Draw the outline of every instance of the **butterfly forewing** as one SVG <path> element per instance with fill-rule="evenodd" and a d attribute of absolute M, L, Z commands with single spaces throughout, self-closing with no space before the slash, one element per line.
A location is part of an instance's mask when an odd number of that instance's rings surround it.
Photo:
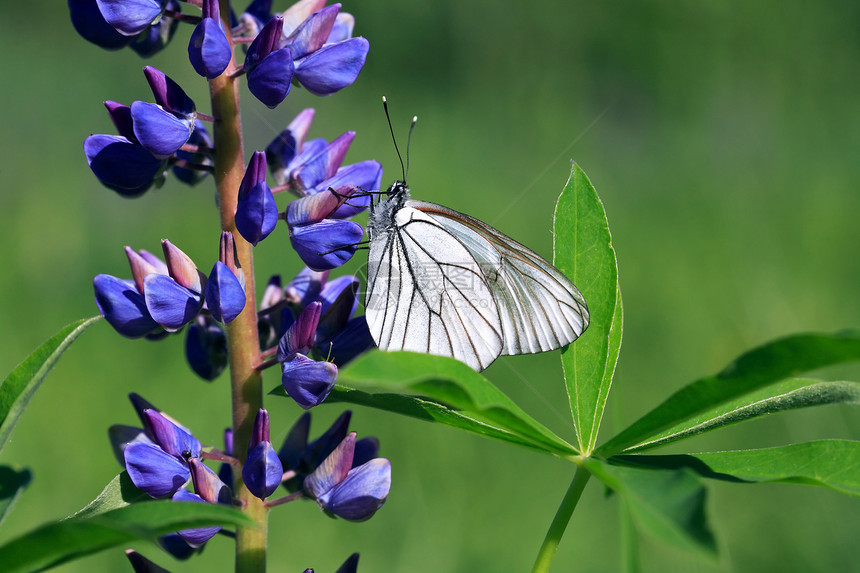
<path fill-rule="evenodd" d="M 381 350 L 407 350 L 454 357 L 479 370 L 486 368 L 504 349 L 503 328 L 493 291 L 485 278 L 481 263 L 470 251 L 470 247 L 452 236 L 449 230 L 433 218 L 416 209 L 407 206 L 396 210 L 392 227 L 384 236 L 371 241 L 368 263 L 368 289 L 366 299 L 366 314 L 370 332 Z"/>
<path fill-rule="evenodd" d="M 548 351 L 567 345 L 580 336 L 588 326 L 589 314 L 584 298 L 574 284 L 549 263 L 534 252 L 481 221 L 443 206 L 421 201 L 408 200 L 405 207 L 415 208 L 436 222 L 468 249 L 481 269 L 498 309 L 504 341 L 502 354 L 511 355 Z"/>

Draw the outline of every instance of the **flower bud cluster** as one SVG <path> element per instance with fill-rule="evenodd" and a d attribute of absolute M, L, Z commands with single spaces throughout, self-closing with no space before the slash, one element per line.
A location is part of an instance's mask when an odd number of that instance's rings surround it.
<path fill-rule="evenodd" d="M 359 298 L 359 278 L 349 275 L 329 280 L 329 271 L 320 272 L 305 268 L 282 290 L 278 276 L 271 279 L 262 300 L 258 330 L 262 333 L 261 342 L 278 341 L 277 359 L 282 369 L 282 384 L 287 393 L 303 408 L 308 409 L 321 403 L 329 395 L 336 381 L 338 368 L 374 346 L 364 315 L 355 316 Z"/>
<path fill-rule="evenodd" d="M 247 336 L 248 328 L 223 328 L 238 317 L 251 317 L 256 309 L 246 307 L 254 277 L 246 278 L 237 253 L 261 241 L 273 233 L 281 220 L 285 220 L 292 248 L 306 266 L 285 288 L 276 275 L 263 291 L 257 316 L 261 355 L 257 370 L 279 364 L 283 388 L 302 408 L 309 409 L 327 399 L 335 384 L 339 367 L 374 345 L 364 316 L 356 316 L 360 281 L 354 276 L 329 277 L 329 271 L 352 259 L 365 231 L 352 217 L 367 209 L 381 184 L 382 165 L 372 160 L 343 165 L 356 132 L 348 131 L 331 140 L 307 138 L 315 113 L 311 107 L 300 112 L 265 149 L 252 153 L 238 188 L 227 188 L 239 178 L 233 167 L 243 162 L 241 147 L 222 134 L 238 129 L 225 120 L 210 136 L 202 122 L 223 121 L 233 113 L 214 95 L 212 117 L 201 112 L 182 88 L 158 68 L 143 68 L 155 101 L 104 102 L 117 135 L 93 134 L 84 140 L 87 163 L 100 182 L 123 197 L 135 197 L 163 184 L 168 173 L 190 186 L 217 172 L 222 225 L 218 259 L 206 276 L 186 254 L 166 239 L 162 240 L 163 259 L 143 250 L 125 249 L 131 272 L 130 280 L 100 273 L 93 280 L 96 304 L 108 323 L 124 337 L 158 339 L 186 328 L 185 353 L 192 370 L 207 381 L 217 378 L 228 365 L 228 336 Z M 282 103 L 295 86 L 318 96 L 330 96 L 355 82 L 370 49 L 366 39 L 353 36 L 354 18 L 337 4 L 326 6 L 326 0 L 302 0 L 280 13 L 272 13 L 271 0 L 255 0 L 237 17 L 217 0 L 195 0 L 185 5 L 201 9 L 199 15 L 181 12 L 178 0 L 68 0 L 72 23 L 84 38 L 109 51 L 129 47 L 145 58 L 166 47 L 180 23 L 193 24 L 186 54 L 195 73 L 209 80 L 212 94 L 244 75 L 250 94 L 272 109 Z M 231 494 L 236 483 L 271 507 L 300 498 L 313 499 L 326 514 L 352 521 L 368 520 L 386 501 L 391 485 L 390 461 L 377 457 L 379 444 L 375 438 L 358 439 L 348 428 L 351 412 L 345 412 L 323 436 L 309 443 L 310 413 L 300 418 L 278 451 L 271 442 L 269 412 L 258 409 L 244 461 L 235 459 L 232 430 L 225 431 L 225 452 L 204 447 L 191 431 L 135 394 L 130 396 L 143 427 L 113 426 L 109 431 L 116 455 L 134 485 L 152 497 L 199 503 L 241 504 Z M 185 559 L 221 530 L 218 526 L 172 532 L 159 540 L 164 549 Z M 157 566 L 132 550 L 127 555 L 137 570 L 158 571 Z M 359 555 L 354 553 L 338 571 L 355 573 Z M 280 209 L 275 196 L 289 190 L 296 198 Z M 218 474 L 203 462 L 207 459 L 223 462 Z M 283 484 L 287 497 L 272 499 Z M 247 272 L 254 272 L 248 256 Z M 267 183 L 269 173 L 276 186 Z"/>
<path fill-rule="evenodd" d="M 155 103 L 136 101 L 129 106 L 106 100 L 105 105 L 119 135 L 94 134 L 85 139 L 84 150 L 90 168 L 102 184 L 125 197 L 139 196 L 153 185 L 163 182 L 166 169 L 172 165 L 180 181 L 195 185 L 200 179 L 200 175 L 191 175 L 188 165 L 194 165 L 194 171 L 205 173 L 211 166 L 211 157 L 205 152 L 213 147 L 208 133 L 197 117 L 196 106 L 178 84 L 154 67 L 148 66 L 143 69 L 155 99 Z M 183 149 L 189 144 L 190 149 Z"/>
<path fill-rule="evenodd" d="M 305 109 L 266 147 L 266 155 L 271 174 L 278 184 L 290 189 L 300 197 L 288 205 L 285 216 L 289 229 L 292 246 L 305 264 L 314 270 L 329 270 L 341 265 L 351 258 L 364 233 L 360 224 L 347 220 L 369 207 L 371 195 L 366 192 L 379 190 L 382 176 L 382 167 L 375 159 L 342 166 L 346 154 L 356 132 L 348 131 L 330 142 L 320 138 L 305 141 L 315 114 L 313 109 Z"/>
<path fill-rule="evenodd" d="M 246 461 L 232 459 L 232 433 L 227 433 L 227 447 L 225 452 L 204 448 L 188 429 L 136 394 L 129 396 L 143 427 L 115 425 L 108 430 L 115 454 L 135 486 L 153 498 L 170 498 L 175 501 L 232 504 L 233 468 L 241 468 L 241 480 L 255 496 L 265 500 L 274 494 L 282 484 L 292 494 L 283 499 L 290 500 L 296 497 L 295 492 L 315 501 L 325 513 L 351 521 L 363 521 L 370 518 L 386 501 L 390 488 L 390 461 L 378 457 L 379 441 L 371 436 L 357 441 L 355 432 L 347 432 L 352 413 L 347 411 L 318 439 L 309 443 L 310 413 L 304 414 L 289 432 L 280 450 L 276 452 L 270 440 L 269 413 L 263 409 L 257 411 Z M 180 531 L 162 540 L 163 545 L 179 553 L 199 547 L 221 529 L 216 526 Z M 231 461 L 218 474 L 202 462 L 206 457 Z M 270 506 L 280 505 L 275 499 Z"/>
<path fill-rule="evenodd" d="M 219 322 L 231 322 L 245 307 L 245 280 L 237 261 L 231 233 L 222 233 L 222 258 L 215 263 L 208 278 L 199 271 L 191 258 L 166 239 L 162 240 L 164 261 L 144 250 L 135 251 L 129 247 L 124 248 L 131 267 L 132 281 L 105 274 L 97 275 L 94 279 L 95 300 L 100 312 L 120 334 L 129 338 L 156 337 L 163 331 L 174 333 L 196 318 L 204 309 L 212 319 Z M 198 328 L 205 328 L 209 325 L 205 322 L 197 322 Z"/>

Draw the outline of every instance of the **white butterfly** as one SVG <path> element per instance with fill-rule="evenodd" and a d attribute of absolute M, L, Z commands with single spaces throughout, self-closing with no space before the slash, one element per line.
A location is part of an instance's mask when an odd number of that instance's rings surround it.
<path fill-rule="evenodd" d="M 397 181 L 388 188 L 384 198 L 371 208 L 368 230 L 370 239 L 365 307 L 370 333 L 381 350 L 406 350 L 452 357 L 479 371 L 490 365 L 498 356 L 544 352 L 565 346 L 580 336 L 589 325 L 589 314 L 585 300 L 575 285 L 539 255 L 479 220 L 437 204 L 410 199 L 409 189 L 404 182 Z"/>

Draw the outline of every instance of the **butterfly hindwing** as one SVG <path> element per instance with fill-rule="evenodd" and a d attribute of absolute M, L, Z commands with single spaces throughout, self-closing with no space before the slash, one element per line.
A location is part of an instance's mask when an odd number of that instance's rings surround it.
<path fill-rule="evenodd" d="M 580 336 L 588 325 L 589 315 L 585 300 L 574 284 L 549 263 L 531 250 L 477 219 L 436 204 L 420 201 L 409 200 L 405 204 L 433 219 L 467 248 L 482 270 L 498 309 L 504 340 L 502 354 L 509 355 L 543 352 L 565 346 Z"/>
<path fill-rule="evenodd" d="M 381 350 L 407 350 L 454 357 L 477 370 L 485 369 L 504 349 L 503 327 L 493 292 L 484 275 L 481 264 L 471 252 L 469 247 L 450 233 L 439 221 L 415 208 L 403 206 L 394 213 L 393 224 L 383 235 L 371 241 L 368 262 L 366 314 L 371 334 Z"/>

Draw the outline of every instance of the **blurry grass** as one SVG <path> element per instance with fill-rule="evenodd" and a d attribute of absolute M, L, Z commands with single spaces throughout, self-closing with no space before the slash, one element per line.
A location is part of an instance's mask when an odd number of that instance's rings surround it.
<path fill-rule="evenodd" d="M 688 381 L 715 371 L 750 346 L 793 331 L 834 330 L 860 324 L 858 245 L 860 111 L 858 5 L 847 1 L 800 7 L 776 2 L 705 4 L 692 2 L 528 3 L 481 4 L 430 2 L 346 4 L 373 47 L 358 83 L 335 98 L 314 98 L 297 91 L 280 110 L 270 111 L 245 97 L 246 152 L 261 148 L 304 106 L 319 110 L 312 135 L 331 138 L 349 128 L 359 132 L 348 160 L 380 159 L 389 181 L 400 174 L 378 98 L 387 94 L 401 143 L 413 113 L 421 117 L 413 141 L 409 181 L 415 196 L 476 215 L 545 255 L 551 254 L 551 212 L 572 157 L 585 169 L 606 205 L 619 260 L 627 328 L 603 436 L 620 429 Z M 4 137 L 0 142 L 1 209 L 6 233 L 0 277 L 0 367 L 7 373 L 36 346 L 72 320 L 94 314 L 90 279 L 97 273 L 127 274 L 123 245 L 157 250 L 159 238 L 168 237 L 207 269 L 217 250 L 212 188 L 189 189 L 173 182 L 131 203 L 100 187 L 87 168 L 80 145 L 88 133 L 112 131 L 100 101 L 149 99 L 140 59 L 130 52 L 104 53 L 75 36 L 64 9 L 41 10 L 34 3 L 5 6 L 0 32 L 11 49 L 6 64 Z M 334 570 L 351 551 L 360 550 L 363 571 L 520 571 L 528 568 L 573 471 L 557 460 L 390 415 L 357 408 L 353 425 L 360 435 L 377 435 L 394 466 L 394 493 L 376 519 L 357 525 L 327 519 L 309 502 L 272 513 L 271 571 Z M 183 361 L 181 336 L 157 343 L 123 340 L 102 323 L 86 334 L 61 361 L 23 418 L 0 462 L 30 466 L 36 478 L 0 531 L 0 541 L 82 507 L 118 470 L 105 436 L 108 424 L 135 422 L 125 394 L 136 390 L 215 444 L 229 418 L 226 377 L 209 384 L 196 380 Z M 855 568 L 854 542 L 860 521 L 857 501 L 811 487 L 712 485 L 709 506 L 726 570 L 833 571 Z M 847 407 L 770 418 L 690 442 L 695 449 L 763 446 L 822 437 L 858 438 L 860 424 Z M 619 566 L 615 501 L 589 487 L 555 559 L 555 570 L 613 570 Z M 564 436 L 571 436 L 556 354 L 502 359 L 487 374 L 530 412 Z M 178 80 L 206 112 L 206 90 L 183 58 L 189 30 L 182 30 L 169 50 L 150 62 Z M 276 271 L 289 278 L 299 267 L 283 228 L 257 248 L 258 282 Z M 231 560 L 230 543 L 219 539 L 199 559 L 179 565 L 146 545 L 142 551 L 173 571 L 222 571 Z M 642 549 L 646 571 L 719 569 L 646 541 Z M 119 551 L 59 567 L 60 572 L 128 570 Z M 277 441 L 300 413 L 286 401 L 269 401 Z M 313 415 L 316 435 L 339 413 L 339 407 L 323 407 Z M 849 367 L 831 375 L 858 377 L 859 368 Z M 39 34 L 20 23 L 39 21 Z"/>

